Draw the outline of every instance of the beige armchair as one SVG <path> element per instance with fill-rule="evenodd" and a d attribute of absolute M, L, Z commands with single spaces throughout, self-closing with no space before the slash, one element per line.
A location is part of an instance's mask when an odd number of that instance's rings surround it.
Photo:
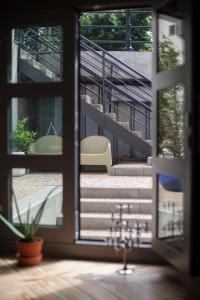
<path fill-rule="evenodd" d="M 32 155 L 57 155 L 62 154 L 62 137 L 54 135 L 47 135 L 39 138 L 34 142 L 30 144 L 27 154 Z"/>
<path fill-rule="evenodd" d="M 90 136 L 83 139 L 80 144 L 80 164 L 83 165 L 105 165 L 107 168 L 108 174 L 111 174 L 112 158 L 111 148 L 111 144 L 109 140 L 106 137 L 102 136 Z"/>

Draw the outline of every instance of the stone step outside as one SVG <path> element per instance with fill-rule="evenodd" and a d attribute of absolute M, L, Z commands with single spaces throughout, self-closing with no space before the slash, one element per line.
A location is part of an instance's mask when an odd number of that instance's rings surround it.
<path fill-rule="evenodd" d="M 104 230 L 108 230 L 112 225 L 112 213 L 81 213 L 80 216 L 80 227 L 85 230 L 88 229 L 92 230 L 93 229 Z M 124 213 L 123 216 L 124 219 L 130 221 L 128 222 L 133 223 L 137 221 L 144 222 L 148 222 L 150 225 L 150 229 L 151 227 L 152 219 L 152 215 L 150 214 L 128 214 Z M 119 219 L 119 213 L 114 213 L 114 221 L 120 220 Z"/>
<path fill-rule="evenodd" d="M 92 104 L 92 100 L 90 96 L 86 95 L 81 95 L 80 98 L 81 96 L 81 100 L 87 102 L 88 104 Z"/>
<path fill-rule="evenodd" d="M 141 131 L 131 131 L 132 133 L 137 135 L 139 137 L 143 139 L 144 137 L 143 136 L 143 132 Z"/>
<path fill-rule="evenodd" d="M 144 140 L 151 145 L 152 145 L 152 140 Z"/>
<path fill-rule="evenodd" d="M 147 165 L 152 166 L 153 161 L 152 163 L 152 157 L 148 157 L 147 160 Z"/>
<path fill-rule="evenodd" d="M 104 115 L 115 121 L 116 119 L 116 114 L 114 113 L 105 112 Z"/>
<path fill-rule="evenodd" d="M 109 230 L 83 230 L 83 228 L 80 232 L 81 239 L 98 240 L 106 241 L 110 234 Z M 152 237 L 152 232 L 144 233 L 142 231 L 140 239 L 141 243 L 151 243 Z M 135 234 L 133 234 L 133 239 L 135 236 Z M 119 235 L 119 233 L 116 234 Z"/>
<path fill-rule="evenodd" d="M 81 198 L 118 198 L 137 199 L 151 199 L 152 197 L 152 188 L 121 188 L 120 186 L 116 188 L 107 188 L 91 187 L 93 188 L 87 187 L 82 187 L 80 192 L 81 196 Z"/>
<path fill-rule="evenodd" d="M 90 105 L 94 106 L 93 107 L 103 113 L 103 105 L 101 104 L 96 104 L 94 103 Z"/>
<path fill-rule="evenodd" d="M 130 126 L 129 122 L 117 122 L 118 124 L 124 127 L 128 130 L 130 130 Z"/>
<path fill-rule="evenodd" d="M 152 212 L 152 200 L 148 199 L 116 199 L 110 198 L 112 199 L 100 198 L 97 199 L 93 198 L 82 198 L 81 201 L 81 212 L 84 213 L 109 213 L 113 212 L 117 213 L 119 209 L 117 205 L 121 204 L 126 205 L 130 205 L 131 207 L 131 212 L 137 214 L 139 213 L 144 214 L 151 214 Z"/>
<path fill-rule="evenodd" d="M 112 166 L 110 175 L 115 176 L 152 176 L 152 166 L 145 164 L 123 163 L 119 164 L 116 164 Z"/>

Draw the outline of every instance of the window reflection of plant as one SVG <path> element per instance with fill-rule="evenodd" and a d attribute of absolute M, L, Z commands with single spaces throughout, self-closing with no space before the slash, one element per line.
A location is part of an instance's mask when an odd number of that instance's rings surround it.
<path fill-rule="evenodd" d="M 184 108 L 183 87 L 180 83 L 171 87 L 163 89 L 159 93 L 159 133 L 158 137 L 159 147 L 159 154 L 164 157 L 170 157 L 179 158 L 183 156 L 183 116 Z M 174 45 L 169 39 L 165 38 L 159 45 L 159 66 L 160 72 L 170 68 L 173 68 L 180 64 L 182 55 L 182 52 L 174 47 Z"/>

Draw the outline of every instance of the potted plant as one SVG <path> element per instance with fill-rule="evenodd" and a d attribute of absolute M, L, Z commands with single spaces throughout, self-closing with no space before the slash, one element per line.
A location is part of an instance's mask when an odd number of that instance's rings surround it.
<path fill-rule="evenodd" d="M 28 120 L 28 117 L 22 117 L 18 122 L 14 130 L 13 131 L 12 135 L 15 147 L 16 147 L 17 151 L 20 151 L 26 153 L 29 147 L 29 145 L 37 139 L 37 133 L 26 128 Z"/>
<path fill-rule="evenodd" d="M 16 241 L 17 247 L 17 252 L 16 257 L 19 265 L 27 266 L 31 266 L 39 264 L 42 260 L 43 239 L 36 236 L 37 232 L 39 228 L 39 224 L 43 214 L 48 198 L 57 187 L 54 187 L 47 195 L 39 207 L 37 212 L 34 217 L 31 217 L 31 205 L 29 204 L 27 212 L 26 217 L 22 220 L 18 203 L 14 192 L 12 192 L 14 202 L 16 207 L 17 215 L 19 223 L 19 227 L 15 225 L 8 220 L 0 213 L 0 220 L 20 239 Z"/>
<path fill-rule="evenodd" d="M 16 151 L 13 151 L 12 154 L 19 155 L 17 154 L 22 155 L 27 153 L 29 146 L 29 145 L 37 139 L 37 133 L 33 131 L 28 130 L 26 127 L 27 127 L 28 117 L 22 117 L 18 122 L 12 133 L 12 137 Z M 25 174 L 26 172 L 27 171 L 23 168 L 13 168 L 12 174 L 14 175 L 12 176 L 20 176 Z"/>

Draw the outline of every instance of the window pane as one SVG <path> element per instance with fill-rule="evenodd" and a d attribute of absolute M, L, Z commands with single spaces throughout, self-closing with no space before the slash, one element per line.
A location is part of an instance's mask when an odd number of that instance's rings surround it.
<path fill-rule="evenodd" d="M 171 87 L 163 89 L 158 92 L 158 113 L 159 111 L 158 120 L 158 153 L 160 157 L 171 159 L 174 158 L 182 158 L 184 155 L 184 102 L 185 100 L 184 89 L 183 85 L 179 84 L 180 85 L 175 85 Z"/>
<path fill-rule="evenodd" d="M 185 48 L 183 32 L 183 20 L 175 18 L 164 15 L 160 15 L 158 21 L 158 41 L 159 39 L 158 46 L 158 71 L 162 71 L 176 67 L 176 66 L 184 64 L 185 60 Z"/>
<path fill-rule="evenodd" d="M 13 83 L 22 82 L 47 82 L 62 81 L 62 44 L 63 40 L 62 35 L 62 28 L 59 26 L 33 26 L 31 27 L 16 28 L 11 31 L 11 52 L 9 82 Z"/>
<path fill-rule="evenodd" d="M 9 110 L 10 114 L 9 118 L 10 122 L 9 127 L 9 143 L 8 147 L 10 155 L 11 154 L 45 155 L 58 155 L 62 154 L 62 99 L 59 97 L 43 97 L 39 98 L 12 98 Z"/>
<path fill-rule="evenodd" d="M 46 197 L 48 198 L 46 203 L 42 217 L 40 223 L 42 225 L 50 225 L 55 226 L 62 225 L 62 214 L 63 192 L 63 178 L 62 174 L 58 171 L 51 171 L 33 170 L 21 168 L 12 168 L 12 188 L 16 197 L 19 208 L 21 218 L 24 220 L 26 219 L 28 210 L 30 207 L 30 219 L 35 216 L 42 203 Z M 19 221 L 15 203 L 13 198 L 12 207 L 12 218 L 13 222 L 18 223 Z"/>
<path fill-rule="evenodd" d="M 183 248 L 183 216 L 184 208 L 183 204 L 184 192 L 184 179 L 181 177 L 172 176 L 164 174 L 159 174 L 158 177 L 158 238 L 164 240 L 168 244 L 181 251 Z"/>

